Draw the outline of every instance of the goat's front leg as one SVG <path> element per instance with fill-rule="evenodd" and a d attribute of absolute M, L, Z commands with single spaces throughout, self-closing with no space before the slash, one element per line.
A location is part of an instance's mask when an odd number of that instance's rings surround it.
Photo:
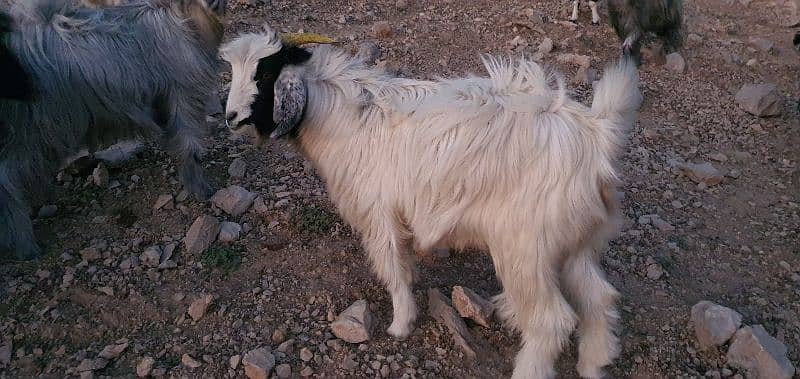
<path fill-rule="evenodd" d="M 579 13 L 579 8 L 580 0 L 573 0 L 573 10 L 570 19 L 570 21 L 575 22 L 577 22 Z"/>
<path fill-rule="evenodd" d="M 592 13 L 592 24 L 595 25 L 599 25 L 600 19 L 597 7 L 597 2 L 595 1 L 590 0 L 588 3 Z"/>
<path fill-rule="evenodd" d="M 409 242 L 400 236 L 407 235 L 397 224 L 380 220 L 377 225 L 373 225 L 370 231 L 364 234 L 364 245 L 376 274 L 386 287 L 391 296 L 393 305 L 393 321 L 386 333 L 403 340 L 411 333 L 417 314 L 416 306 L 411 287 L 413 280 L 413 264 Z"/>

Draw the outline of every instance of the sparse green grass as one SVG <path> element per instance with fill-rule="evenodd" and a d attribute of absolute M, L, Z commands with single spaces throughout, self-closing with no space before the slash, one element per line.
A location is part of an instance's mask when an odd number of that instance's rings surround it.
<path fill-rule="evenodd" d="M 242 255 L 240 251 L 236 247 L 232 246 L 214 245 L 207 249 L 201 256 L 201 262 L 204 267 L 211 269 L 219 269 L 225 276 L 238 269 L 241 263 Z"/>
<path fill-rule="evenodd" d="M 299 210 L 295 218 L 295 223 L 296 227 L 304 231 L 316 234 L 323 234 L 329 232 L 332 228 L 336 220 L 336 216 L 314 205 L 304 205 Z"/>

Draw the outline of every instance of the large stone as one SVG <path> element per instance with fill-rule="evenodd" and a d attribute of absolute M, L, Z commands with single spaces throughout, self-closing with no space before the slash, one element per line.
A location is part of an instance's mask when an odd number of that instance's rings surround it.
<path fill-rule="evenodd" d="M 761 117 L 777 116 L 781 114 L 781 103 L 777 88 L 774 84 L 746 84 L 739 90 L 735 96 L 736 103 L 745 111 L 754 115 Z"/>
<path fill-rule="evenodd" d="M 214 295 L 204 295 L 193 302 L 190 306 L 187 312 L 191 318 L 195 321 L 201 320 L 204 316 L 208 308 L 214 299 Z"/>
<path fill-rule="evenodd" d="M 275 358 L 271 353 L 268 348 L 259 348 L 250 351 L 245 355 L 242 361 L 246 376 L 251 379 L 267 379 L 269 374 L 275 365 Z"/>
<path fill-rule="evenodd" d="M 438 289 L 432 288 L 427 291 L 428 301 L 428 311 L 430 316 L 446 326 L 450 332 L 457 346 L 459 346 L 468 358 L 473 359 L 477 356 L 474 346 L 473 338 L 462 318 L 459 315 L 450 305 L 444 295 Z"/>
<path fill-rule="evenodd" d="M 220 242 L 231 242 L 239 239 L 242 228 L 239 224 L 232 222 L 223 222 L 221 225 L 218 240 Z"/>
<path fill-rule="evenodd" d="M 683 57 L 679 53 L 676 52 L 666 55 L 665 59 L 664 67 L 669 70 L 675 72 L 679 73 L 683 73 L 686 67 L 686 63 Z"/>
<path fill-rule="evenodd" d="M 786 356 L 787 350 L 785 345 L 768 334 L 761 324 L 750 327 L 746 326 L 738 330 L 734 336 L 727 354 L 728 364 L 747 370 L 755 378 L 784 379 L 791 379 L 795 372 L 795 368 Z"/>
<path fill-rule="evenodd" d="M 220 223 L 215 217 L 207 215 L 200 215 L 191 226 L 184 239 L 184 243 L 187 251 L 191 254 L 199 254 L 206 250 L 215 240 L 219 233 L 220 227 Z"/>
<path fill-rule="evenodd" d="M 337 337 L 349 343 L 359 343 L 370 340 L 373 328 L 373 317 L 369 309 L 368 303 L 364 300 L 358 300 L 340 314 L 335 321 L 331 324 L 332 332 Z"/>
<path fill-rule="evenodd" d="M 181 358 L 181 363 L 186 367 L 191 369 L 195 369 L 201 366 L 202 364 L 198 361 L 196 360 L 188 354 L 183 354 Z"/>
<path fill-rule="evenodd" d="M 455 308 L 462 317 L 468 318 L 485 327 L 489 327 L 490 322 L 494 309 L 493 305 L 488 301 L 484 299 L 468 288 L 458 286 L 454 286 L 451 296 Z"/>
<path fill-rule="evenodd" d="M 715 346 L 720 346 L 727 342 L 734 334 L 741 325 L 742 317 L 739 313 L 729 308 L 707 301 L 700 301 L 691 308 L 691 320 L 695 330 L 696 337 L 701 348 L 705 349 Z"/>
<path fill-rule="evenodd" d="M 235 185 L 220 190 L 211 198 L 211 202 L 216 206 L 232 216 L 236 217 L 246 212 L 253 203 L 257 195 L 240 186 Z"/>

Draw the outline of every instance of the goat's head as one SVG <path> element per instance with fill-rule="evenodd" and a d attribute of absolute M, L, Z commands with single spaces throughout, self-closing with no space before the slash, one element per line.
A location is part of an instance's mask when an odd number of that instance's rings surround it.
<path fill-rule="evenodd" d="M 228 128 L 234 132 L 242 132 L 249 126 L 253 125 L 260 140 L 266 137 L 277 138 L 292 132 L 300 122 L 305 108 L 306 98 L 306 87 L 296 67 L 310 59 L 311 53 L 299 46 L 308 43 L 333 43 L 330 39 L 316 35 L 305 34 L 280 36 L 268 26 L 264 25 L 264 32 L 242 35 L 221 47 L 221 57 L 232 65 L 232 80 L 226 106 L 226 117 Z"/>
<path fill-rule="evenodd" d="M 22 66 L 17 58 L 6 44 L 6 35 L 12 31 L 13 27 L 13 19 L 5 13 L 0 12 L 0 75 L 4 84 L 0 88 L 0 98 L 19 100 L 31 100 L 34 96 L 34 89 L 31 78 L 27 71 Z"/>

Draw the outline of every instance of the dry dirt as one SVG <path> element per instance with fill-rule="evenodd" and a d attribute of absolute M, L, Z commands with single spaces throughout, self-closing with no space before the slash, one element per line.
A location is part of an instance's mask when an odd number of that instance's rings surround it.
<path fill-rule="evenodd" d="M 152 210 L 158 195 L 180 193 L 170 156 L 151 146 L 111 172 L 111 180 L 121 183 L 116 189 L 94 187 L 82 176 L 67 184 L 57 182 L 51 202 L 59 207 L 54 218 L 36 220 L 36 230 L 49 255 L 38 262 L 8 262 L 0 266 L 0 344 L 12 346 L 10 364 L 0 364 L 0 377 L 63 377 L 115 341 L 126 337 L 131 345 L 95 376 L 134 376 L 137 363 L 146 355 L 155 359 L 155 374 L 171 377 L 243 377 L 242 365 L 231 370 L 228 358 L 265 345 L 273 350 L 278 364 L 290 364 L 293 375 L 375 377 L 385 365 L 391 377 L 508 377 L 519 339 L 496 322 L 488 329 L 470 323 L 470 331 L 486 343 L 486 352 L 476 360 L 465 359 L 444 328 L 425 314 L 425 289 L 435 286 L 448 295 L 453 285 L 464 285 L 487 297 L 500 292 L 488 255 L 477 251 L 451 252 L 449 257 L 422 256 L 415 294 L 423 313 L 411 338 L 399 342 L 385 333 L 391 318 L 391 300 L 368 268 L 357 237 L 337 216 L 313 170 L 283 140 L 256 149 L 248 139 L 232 138 L 217 119 L 203 164 L 217 189 L 236 183 L 264 197 L 269 209 L 232 218 L 208 204 L 187 200 L 170 209 Z M 612 282 L 620 290 L 622 356 L 608 369 L 613 378 L 701 377 L 718 371 L 732 376 L 740 371 L 725 365 L 725 348 L 700 353 L 689 322 L 689 310 L 698 300 L 707 299 L 739 310 L 746 324 L 760 324 L 789 347 L 789 360 L 800 364 L 800 198 L 800 118 L 798 114 L 800 56 L 790 43 L 796 29 L 785 26 L 786 10 L 777 2 L 756 0 L 747 6 L 711 0 L 686 2 L 687 43 L 681 53 L 688 63 L 685 73 L 674 73 L 651 61 L 640 68 L 645 103 L 622 158 L 625 226 L 602 261 Z M 618 43 L 609 25 L 590 26 L 588 7 L 576 27 L 557 22 L 568 18 L 570 1 L 409 0 L 406 8 L 392 0 L 231 1 L 226 22 L 228 36 L 255 29 L 264 21 L 285 31 L 305 30 L 332 35 L 354 52 L 362 41 L 375 41 L 382 51 L 381 61 L 407 77 L 426 78 L 483 72 L 478 53 L 532 55 L 545 36 L 555 41 L 555 49 L 542 60 L 572 79 L 578 67 L 556 62 L 558 53 L 591 55 L 593 67 L 600 70 L 618 55 Z M 120 268 L 121 262 L 151 246 L 180 242 L 193 220 L 203 213 L 242 224 L 248 231 L 233 244 L 218 244 L 215 251 L 241 252 L 241 266 L 230 257 L 231 269 L 209 267 L 208 261 L 177 248 L 174 269 Z M 331 317 L 362 297 L 371 303 L 377 325 L 372 340 L 358 346 L 335 340 L 329 328 Z M 746 113 L 735 104 L 733 95 L 744 83 L 776 83 L 783 103 L 781 116 L 761 119 Z M 674 160 L 710 163 L 729 174 L 720 184 L 702 189 L 669 163 Z M 198 323 L 184 316 L 190 303 L 205 293 L 217 298 Z M 559 377 L 575 377 L 576 348 L 573 342 L 558 361 Z M 248 162 L 245 179 L 229 179 L 227 168 L 237 156 Z M 675 227 L 668 233 L 636 221 L 653 213 Z M 386 19 L 394 32 L 387 38 L 374 38 L 371 27 Z M 573 94 L 584 101 L 590 99 L 591 84 L 572 84 Z M 770 52 L 750 45 L 750 36 L 775 42 Z M 273 335 L 277 329 L 295 342 L 279 350 Z M 100 256 L 83 262 L 80 251 L 95 246 Z M 201 363 L 192 369 L 180 363 L 186 353 Z M 300 358 L 303 347 L 315 354 L 307 362 Z M 517 35 L 528 42 L 511 48 Z"/>

